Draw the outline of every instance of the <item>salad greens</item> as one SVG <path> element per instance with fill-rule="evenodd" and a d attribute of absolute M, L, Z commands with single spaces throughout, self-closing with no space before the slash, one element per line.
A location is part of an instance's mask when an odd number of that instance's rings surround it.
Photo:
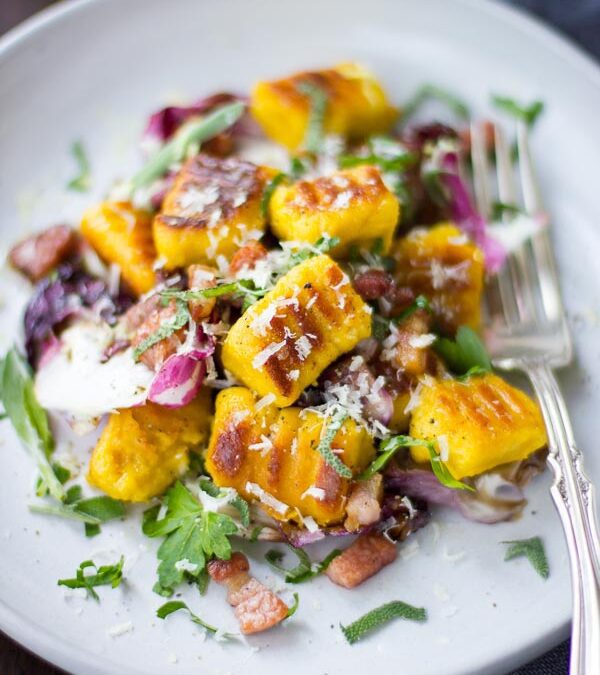
<path fill-rule="evenodd" d="M 542 540 L 538 536 L 528 539 L 507 541 L 501 542 L 509 546 L 506 551 L 504 560 L 509 561 L 521 556 L 525 556 L 529 561 L 537 573 L 544 579 L 549 578 L 549 566 L 544 546 Z"/>
<path fill-rule="evenodd" d="M 87 592 L 87 596 L 92 598 L 99 602 L 100 599 L 94 587 L 105 585 L 109 585 L 113 588 L 117 588 L 121 583 L 123 576 L 124 557 L 122 555 L 120 559 L 116 564 L 110 565 L 106 565 L 98 567 L 92 560 L 86 560 L 79 565 L 74 578 L 66 579 L 59 579 L 58 585 L 67 587 L 71 589 L 84 588 Z M 90 574 L 85 571 L 94 568 L 95 574 Z"/>
<path fill-rule="evenodd" d="M 200 503 L 179 480 L 165 495 L 162 508 L 160 504 L 146 511 L 143 520 L 143 532 L 150 537 L 165 537 L 156 554 L 160 562 L 158 568 L 158 580 L 154 590 L 159 594 L 170 596 L 178 585 L 186 578 L 197 581 L 200 574 L 205 570 L 207 562 L 214 557 L 225 560 L 229 559 L 232 551 L 229 537 L 237 532 L 238 528 L 230 516 L 218 512 L 205 511 Z M 167 509 L 161 517 L 161 510 Z"/>
<path fill-rule="evenodd" d="M 392 601 L 372 610 L 347 626 L 339 625 L 347 641 L 351 645 L 362 639 L 369 633 L 384 624 L 392 620 L 399 618 L 412 621 L 421 622 L 425 622 L 427 618 L 427 611 L 423 608 L 418 608 L 401 601 Z"/>

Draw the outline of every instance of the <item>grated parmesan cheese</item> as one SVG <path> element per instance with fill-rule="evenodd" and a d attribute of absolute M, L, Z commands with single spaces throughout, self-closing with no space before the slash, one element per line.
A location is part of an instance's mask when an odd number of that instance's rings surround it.
<path fill-rule="evenodd" d="M 307 530 L 312 533 L 319 531 L 319 527 L 314 518 L 310 516 L 307 516 L 303 518 L 303 523 Z"/>
<path fill-rule="evenodd" d="M 429 334 L 415 335 L 410 337 L 408 342 L 411 347 L 418 349 L 423 349 L 428 347 L 432 345 L 436 340 L 436 336 L 433 334 L 427 333 Z"/>
<path fill-rule="evenodd" d="M 272 495 L 261 488 L 257 483 L 247 482 L 245 488 L 246 492 L 258 498 L 260 502 L 277 512 L 283 515 L 289 510 L 289 506 L 279 500 Z"/>
<path fill-rule="evenodd" d="M 437 438 L 437 442 L 439 453 L 440 458 L 442 462 L 447 462 L 449 458 L 450 450 L 447 435 L 439 435 Z"/>
<path fill-rule="evenodd" d="M 304 335 L 296 340 L 294 347 L 297 353 L 300 360 L 304 361 L 308 357 L 312 350 L 312 346 L 308 338 Z"/>
<path fill-rule="evenodd" d="M 181 571 L 185 572 L 194 573 L 198 570 L 198 565 L 190 561 L 186 558 L 175 562 L 174 567 L 177 571 Z"/>
<path fill-rule="evenodd" d="M 282 342 L 272 343 L 266 347 L 257 354 L 252 361 L 253 368 L 258 369 L 262 367 L 266 362 L 270 358 L 283 348 L 286 344 L 286 340 L 280 341 Z"/>
<path fill-rule="evenodd" d="M 276 398 L 274 393 L 267 394 L 258 401 L 255 406 L 255 410 L 258 411 L 274 402 Z"/>
<path fill-rule="evenodd" d="M 129 632 L 133 631 L 133 625 L 131 621 L 120 624 L 116 624 L 112 626 L 107 630 L 107 634 L 111 637 L 115 638 L 123 635 Z"/>
<path fill-rule="evenodd" d="M 300 375 L 300 371 L 297 369 L 296 369 L 289 371 L 289 372 L 287 376 L 290 381 L 297 381 Z"/>
<path fill-rule="evenodd" d="M 325 490 L 312 485 L 304 491 L 305 492 L 301 495 L 301 499 L 304 499 L 306 497 L 312 497 L 320 501 L 325 499 L 326 495 Z"/>

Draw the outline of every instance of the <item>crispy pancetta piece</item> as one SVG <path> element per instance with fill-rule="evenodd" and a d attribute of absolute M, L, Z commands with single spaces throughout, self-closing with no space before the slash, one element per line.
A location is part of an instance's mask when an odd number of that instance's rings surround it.
<path fill-rule="evenodd" d="M 335 583 L 346 588 L 353 588 L 372 576 L 385 566 L 394 561 L 397 556 L 396 546 L 379 533 L 369 533 L 359 537 L 340 555 L 333 560 L 326 571 L 327 576 Z"/>

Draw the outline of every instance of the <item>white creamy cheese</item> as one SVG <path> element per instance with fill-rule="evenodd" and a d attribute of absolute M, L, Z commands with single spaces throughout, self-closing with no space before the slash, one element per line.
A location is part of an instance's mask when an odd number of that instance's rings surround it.
<path fill-rule="evenodd" d="M 69 413 L 77 418 L 95 418 L 115 409 L 132 407 L 143 403 L 154 373 L 143 364 L 134 362 L 131 348 L 116 354 L 102 364 L 103 353 L 113 339 L 113 332 L 107 325 L 88 322 L 79 322 L 64 331 L 61 337 L 61 349 L 37 373 L 35 379 L 35 393 L 43 408 Z"/>

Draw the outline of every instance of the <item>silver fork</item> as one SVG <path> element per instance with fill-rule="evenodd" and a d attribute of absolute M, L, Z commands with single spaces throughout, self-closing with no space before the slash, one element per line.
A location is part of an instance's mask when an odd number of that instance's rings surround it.
<path fill-rule="evenodd" d="M 573 601 L 573 614 L 571 642 L 570 675 L 600 675 L 600 543 L 596 518 L 595 490 L 583 470 L 581 453 L 576 445 L 566 406 L 553 371 L 569 364 L 572 359 L 572 343 L 560 294 L 557 269 L 547 228 L 543 229 L 509 255 L 503 269 L 490 279 L 485 298 L 486 325 L 490 327 L 486 334 L 486 341 L 495 367 L 505 370 L 520 370 L 528 375 L 536 392 L 546 425 L 549 445 L 548 461 L 554 475 L 551 493 L 565 532 L 570 561 Z M 526 125 L 517 123 L 518 170 L 523 209 L 530 216 L 542 215 L 542 208 L 530 151 Z M 481 127 L 474 124 L 471 129 L 471 150 L 476 201 L 480 213 L 488 219 L 491 214 L 491 196 L 494 186 L 490 184 L 488 156 Z M 494 126 L 497 192 L 499 201 L 517 205 L 518 197 L 512 159 L 501 129 Z"/>

